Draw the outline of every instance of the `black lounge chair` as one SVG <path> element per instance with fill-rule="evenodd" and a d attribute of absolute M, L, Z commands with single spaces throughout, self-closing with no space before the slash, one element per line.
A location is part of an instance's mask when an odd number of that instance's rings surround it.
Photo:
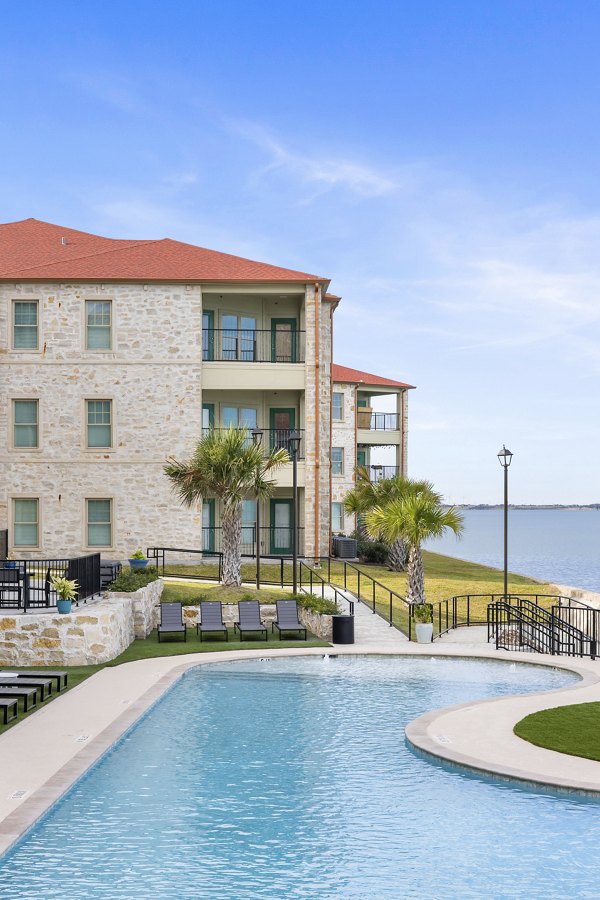
<path fill-rule="evenodd" d="M 187 639 L 187 630 L 183 618 L 182 606 L 181 602 L 163 602 L 161 605 L 161 619 L 157 629 L 158 637 L 158 641 L 161 642 L 161 634 L 165 633 L 168 634 L 183 633 L 185 642 Z"/>
<path fill-rule="evenodd" d="M 238 608 L 239 622 L 234 624 L 234 630 L 239 630 L 240 641 L 243 641 L 245 632 L 262 634 L 264 631 L 264 638 L 268 641 L 268 630 L 261 620 L 260 615 L 260 606 L 258 600 L 250 600 L 248 601 L 238 601 Z"/>
<path fill-rule="evenodd" d="M 38 696 L 38 688 L 36 687 L 14 686 L 16 687 L 0 687 L 0 697 L 11 698 L 23 698 L 24 712 L 28 711 L 30 706 L 35 707 L 37 706 Z"/>
<path fill-rule="evenodd" d="M 222 603 L 219 601 L 200 601 L 201 622 L 197 624 L 197 632 L 202 642 L 202 633 L 219 633 L 224 635 L 227 642 L 229 636 L 227 628 L 223 621 L 222 610 Z"/>
<path fill-rule="evenodd" d="M 11 721 L 18 717 L 18 699 L 0 699 L 0 708 L 3 712 L 3 724 L 6 725 Z M 10 710 L 15 713 L 9 717 Z"/>
<path fill-rule="evenodd" d="M 68 686 L 68 673 L 67 671 L 39 669 L 40 670 L 30 669 L 24 671 L 16 672 L 15 674 L 18 678 L 35 677 L 41 677 L 53 679 L 55 683 L 56 690 L 59 692 Z"/>
<path fill-rule="evenodd" d="M 278 600 L 276 603 L 277 619 L 272 623 L 272 632 L 277 626 L 281 638 L 283 632 L 304 632 L 304 640 L 307 640 L 307 630 L 305 626 L 300 623 L 298 615 L 298 607 L 296 600 Z"/>
<path fill-rule="evenodd" d="M 6 676 L 2 675 L 0 678 L 0 687 L 29 687 L 38 688 L 40 693 L 40 699 L 43 701 L 52 694 L 52 680 L 49 678 L 40 678 L 22 677 Z"/>

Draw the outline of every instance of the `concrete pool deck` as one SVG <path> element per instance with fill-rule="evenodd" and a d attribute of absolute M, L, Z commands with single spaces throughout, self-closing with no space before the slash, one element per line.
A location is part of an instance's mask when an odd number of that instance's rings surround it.
<path fill-rule="evenodd" d="M 357 606 L 357 643 L 349 646 L 244 650 L 152 658 L 103 669 L 0 736 L 0 854 L 5 851 L 53 805 L 93 763 L 101 757 L 162 694 L 190 668 L 209 663 L 282 656 L 365 655 L 371 654 L 490 659 L 550 666 L 577 673 L 582 680 L 569 687 L 545 693 L 468 703 L 458 707 L 430 712 L 409 724 L 406 731 L 409 742 L 424 752 L 462 766 L 496 775 L 559 788 L 600 793 L 600 763 L 538 748 L 516 737 L 511 731 L 515 723 L 530 712 L 554 706 L 600 700 L 600 661 L 576 660 L 525 653 L 499 652 L 481 643 L 453 642 L 422 645 L 409 643 L 404 636 L 362 607 Z M 385 630 L 377 641 L 378 622 Z"/>

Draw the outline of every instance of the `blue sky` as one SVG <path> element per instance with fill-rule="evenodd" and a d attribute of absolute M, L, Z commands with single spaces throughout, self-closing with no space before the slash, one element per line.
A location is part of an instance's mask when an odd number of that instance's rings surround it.
<path fill-rule="evenodd" d="M 410 403 L 409 474 L 431 478 L 452 502 L 501 500 L 501 472 L 495 455 L 504 442 L 514 453 L 510 489 L 515 502 L 599 502 L 598 449 L 600 445 L 600 119 L 598 109 L 600 70 L 600 5 L 582 0 L 351 2 L 99 2 L 47 4 L 26 0 L 3 7 L 0 37 L 1 221 L 35 217 L 114 237 L 170 237 L 332 277 L 332 289 L 345 298 L 336 315 L 336 361 L 417 384 Z"/>

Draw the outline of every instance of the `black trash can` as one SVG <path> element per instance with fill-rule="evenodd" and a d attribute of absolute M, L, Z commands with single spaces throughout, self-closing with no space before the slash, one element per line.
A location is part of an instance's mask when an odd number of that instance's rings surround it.
<path fill-rule="evenodd" d="M 332 615 L 332 642 L 335 644 L 354 644 L 354 616 L 346 615 Z"/>

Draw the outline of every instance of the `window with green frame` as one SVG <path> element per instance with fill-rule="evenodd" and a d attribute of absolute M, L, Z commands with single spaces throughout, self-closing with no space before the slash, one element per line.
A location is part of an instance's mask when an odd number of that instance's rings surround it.
<path fill-rule="evenodd" d="M 112 500 L 108 498 L 91 498 L 86 500 L 86 516 L 87 546 L 92 547 L 110 547 L 112 544 Z"/>
<path fill-rule="evenodd" d="M 16 547 L 37 547 L 39 544 L 39 500 L 36 498 L 15 498 L 13 501 L 13 545 Z"/>
<path fill-rule="evenodd" d="M 39 304 L 37 300 L 33 301 L 25 301 L 15 300 L 13 303 L 13 349 L 38 349 L 39 343 L 38 324 L 39 326 Z"/>
<path fill-rule="evenodd" d="M 39 400 L 13 400 L 13 444 L 14 448 L 31 449 L 38 448 L 38 414 Z"/>
<path fill-rule="evenodd" d="M 111 349 L 111 327 L 112 305 L 110 300 L 97 301 L 89 299 L 86 303 L 86 349 Z"/>
<path fill-rule="evenodd" d="M 112 401 L 108 400 L 86 400 L 87 414 L 87 448 L 110 448 L 112 445 Z"/>

